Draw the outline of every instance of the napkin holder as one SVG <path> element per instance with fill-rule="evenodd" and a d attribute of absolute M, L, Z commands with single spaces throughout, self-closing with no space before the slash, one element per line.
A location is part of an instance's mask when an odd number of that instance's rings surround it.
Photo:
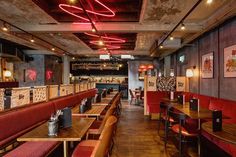
<path fill-rule="evenodd" d="M 92 107 L 92 98 L 88 98 L 86 102 L 85 101 L 86 110 L 90 110 Z"/>
<path fill-rule="evenodd" d="M 62 112 L 62 113 L 59 117 L 59 121 L 60 127 L 65 128 L 71 127 L 72 125 L 72 115 L 71 108 L 67 108 L 69 107 L 65 108 L 61 110 Z"/>
<path fill-rule="evenodd" d="M 212 130 L 213 132 L 222 131 L 222 111 L 218 110 L 214 110 L 216 111 L 212 111 Z"/>
<path fill-rule="evenodd" d="M 177 98 L 178 103 L 183 105 L 184 103 L 185 105 L 185 95 L 179 95 Z"/>
<path fill-rule="evenodd" d="M 102 102 L 101 101 L 101 96 L 102 98 L 101 93 L 98 93 L 96 99 L 96 103 Z"/>
<path fill-rule="evenodd" d="M 194 98 L 190 100 L 190 107 L 189 105 L 190 109 L 190 110 L 195 111 L 199 111 L 199 100 Z"/>

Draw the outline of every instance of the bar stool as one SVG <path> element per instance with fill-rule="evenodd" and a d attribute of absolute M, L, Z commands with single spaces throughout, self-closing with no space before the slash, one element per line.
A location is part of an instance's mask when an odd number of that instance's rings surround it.
<path fill-rule="evenodd" d="M 197 138 L 198 136 L 198 130 L 192 130 L 191 132 L 186 129 L 185 127 L 185 123 L 187 118 L 185 114 L 178 112 L 177 112 L 169 107 L 167 113 L 168 111 L 167 117 L 168 115 L 167 125 L 169 126 L 169 120 L 171 116 L 174 120 L 178 121 L 178 123 L 170 127 L 171 130 L 173 132 L 177 135 L 178 142 L 179 142 L 178 146 L 179 152 L 179 156 L 182 157 L 183 155 L 183 149 L 182 144 L 188 142 L 190 142 L 185 139 L 188 138 Z M 165 146 L 166 146 L 168 138 L 169 128 L 169 127 L 166 127 L 167 131 L 166 129 Z"/>

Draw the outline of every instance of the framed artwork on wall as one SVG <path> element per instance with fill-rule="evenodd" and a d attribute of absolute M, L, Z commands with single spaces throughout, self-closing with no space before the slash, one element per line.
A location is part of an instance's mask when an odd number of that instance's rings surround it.
<path fill-rule="evenodd" d="M 224 48 L 224 77 L 236 77 L 236 45 L 235 45 L 228 47 Z"/>
<path fill-rule="evenodd" d="M 213 78 L 214 76 L 214 52 L 210 52 L 212 53 L 208 53 L 202 56 L 201 67 L 202 78 Z"/>

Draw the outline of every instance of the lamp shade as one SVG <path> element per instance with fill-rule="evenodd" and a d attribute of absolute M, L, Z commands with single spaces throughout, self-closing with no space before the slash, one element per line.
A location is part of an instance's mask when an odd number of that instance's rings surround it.
<path fill-rule="evenodd" d="M 193 70 L 191 69 L 187 69 L 186 72 L 186 77 L 191 78 L 189 77 L 193 77 L 194 73 L 193 75 Z"/>
<path fill-rule="evenodd" d="M 4 76 L 7 77 L 11 77 L 12 75 L 11 71 L 7 70 L 4 72 Z"/>

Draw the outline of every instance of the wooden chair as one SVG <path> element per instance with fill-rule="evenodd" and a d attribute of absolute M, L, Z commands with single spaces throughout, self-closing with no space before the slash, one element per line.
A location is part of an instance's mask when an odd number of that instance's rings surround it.
<path fill-rule="evenodd" d="M 109 150 L 111 146 L 112 142 L 112 137 L 114 134 L 113 130 L 115 125 L 117 122 L 117 118 L 114 116 L 109 116 L 109 118 L 107 120 L 103 130 L 99 138 L 99 140 L 87 140 L 80 142 L 73 152 L 72 157 L 102 157 L 109 156 Z"/>
<path fill-rule="evenodd" d="M 129 91 L 131 98 L 130 104 L 132 104 L 133 100 L 135 101 L 135 104 L 137 104 L 138 97 L 133 93 L 131 89 L 129 89 Z"/>

